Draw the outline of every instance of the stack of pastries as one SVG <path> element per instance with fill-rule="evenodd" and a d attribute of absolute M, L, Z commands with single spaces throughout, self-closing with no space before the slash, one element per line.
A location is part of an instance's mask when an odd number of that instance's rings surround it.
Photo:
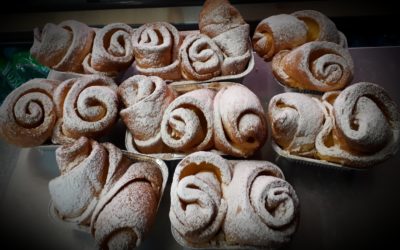
<path fill-rule="evenodd" d="M 263 58 L 267 61 L 272 61 L 272 70 L 275 77 L 279 82 L 285 86 L 295 89 L 317 91 L 322 92 L 342 89 L 351 82 L 354 72 L 354 66 L 353 61 L 347 48 L 347 42 L 345 36 L 341 32 L 337 30 L 336 25 L 326 16 L 322 13 L 314 10 L 303 10 L 288 14 L 273 15 L 261 21 L 258 25 L 254 34 L 253 41 L 254 50 Z"/>
<path fill-rule="evenodd" d="M 136 161 L 126 156 L 116 147 L 110 143 L 100 143 L 82 136 L 72 144 L 66 144 L 56 149 L 56 158 L 61 175 L 49 181 L 49 191 L 55 216 L 67 223 L 90 231 L 100 249 L 131 249 L 138 246 L 146 235 L 153 224 L 159 204 L 165 185 L 167 174 L 162 168 L 153 161 Z"/>
<path fill-rule="evenodd" d="M 120 113 L 123 121 L 132 135 L 132 145 L 126 147 L 130 148 L 134 147 L 138 151 L 144 153 L 163 153 L 176 152 L 187 153 L 202 150 L 209 150 L 214 148 L 226 154 L 239 157 L 248 157 L 263 146 L 267 137 L 266 116 L 263 108 L 257 96 L 243 85 L 231 83 L 224 83 L 220 89 L 204 88 L 198 88 L 178 95 L 171 86 L 167 85 L 162 79 L 154 76 L 148 77 L 140 75 L 136 75 L 123 82 L 119 87 L 118 92 L 122 94 L 122 98 L 125 106 Z"/>
<path fill-rule="evenodd" d="M 400 113 L 398 107 L 385 90 L 377 84 L 365 82 L 361 82 L 350 85 L 342 91 L 335 91 L 327 92 L 319 98 L 301 93 L 285 93 L 276 95 L 270 100 L 268 114 L 270 119 L 272 131 L 272 137 L 279 147 L 290 155 L 295 155 L 318 159 L 358 168 L 363 168 L 374 165 L 388 158 L 398 150 L 400 131 Z"/>
<path fill-rule="evenodd" d="M 176 167 L 171 186 L 171 205 L 169 214 L 173 236 L 183 246 L 193 248 L 260 248 L 275 249 L 289 242 L 297 227 L 299 215 L 299 202 L 296 193 L 290 184 L 284 180 L 284 176 L 280 169 L 272 163 L 265 161 L 229 161 L 216 154 L 209 152 L 200 151 L 189 155 L 182 160 Z"/>

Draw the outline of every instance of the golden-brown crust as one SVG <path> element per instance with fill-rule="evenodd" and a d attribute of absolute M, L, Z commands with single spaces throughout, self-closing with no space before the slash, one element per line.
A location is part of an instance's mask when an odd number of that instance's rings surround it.
<path fill-rule="evenodd" d="M 22 85 L 11 92 L 6 98 L 0 108 L 0 136 L 9 143 L 24 147 L 29 147 L 41 145 L 43 143 L 50 137 L 57 118 L 55 106 L 52 100 L 53 98 L 53 93 L 58 81 L 43 79 L 32 79 Z"/>
<path fill-rule="evenodd" d="M 73 20 L 68 20 L 56 25 L 49 23 L 42 29 L 41 33 L 37 27 L 34 31 L 34 42 L 30 50 L 33 57 L 43 64 L 56 70 L 63 71 L 70 71 L 79 73 L 83 71 L 82 62 L 91 49 L 94 37 L 94 30 L 83 23 Z"/>
<path fill-rule="evenodd" d="M 281 51 L 273 58 L 272 65 L 273 75 L 283 84 L 293 88 L 320 91 L 329 91 L 342 89 L 352 80 L 354 72 L 354 66 L 352 58 L 348 50 L 335 43 L 323 41 L 314 41 L 302 45 L 291 51 Z"/>

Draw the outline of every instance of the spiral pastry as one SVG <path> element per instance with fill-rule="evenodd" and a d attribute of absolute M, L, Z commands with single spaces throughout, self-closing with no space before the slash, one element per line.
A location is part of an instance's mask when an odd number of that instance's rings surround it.
<path fill-rule="evenodd" d="M 268 246 L 274 248 L 276 248 L 289 241 L 297 227 L 299 207 L 299 201 L 295 192 L 291 185 L 284 180 L 284 176 L 279 168 L 270 162 L 248 161 L 241 161 L 233 167 L 234 171 L 231 183 L 224 193 L 228 203 L 228 208 L 223 228 L 226 242 L 230 245 L 236 245 L 258 247 Z"/>
<path fill-rule="evenodd" d="M 192 80 L 207 80 L 217 76 L 221 74 L 221 66 L 223 59 L 222 53 L 217 45 L 208 36 L 201 34 L 193 34 L 186 37 L 181 46 L 179 52 L 179 57 L 181 61 L 181 71 L 182 75 L 185 79 Z"/>
<path fill-rule="evenodd" d="M 213 99 L 215 95 L 215 92 L 209 89 L 199 89 L 184 94 L 175 99 L 166 109 L 161 122 L 161 136 L 164 143 L 169 147 L 178 151 L 185 152 L 189 152 L 210 149 L 213 144 Z"/>
<path fill-rule="evenodd" d="M 184 158 L 176 167 L 171 186 L 171 206 L 169 215 L 171 222 L 173 235 L 180 242 L 186 242 L 190 245 L 201 246 L 206 246 L 214 238 L 215 238 L 223 223 L 227 209 L 227 204 L 223 196 L 223 190 L 229 183 L 231 179 L 231 172 L 227 161 L 218 155 L 213 153 L 201 151 L 192 154 Z"/>
<path fill-rule="evenodd" d="M 52 100 L 54 90 L 59 82 L 45 79 L 32 79 L 11 92 L 6 98 L 0 108 L 0 136 L 9 143 L 24 147 L 29 147 L 41 145 L 43 143 L 51 136 L 56 120 L 56 113 L 55 106 Z"/>
<path fill-rule="evenodd" d="M 56 106 L 58 117 L 62 117 L 62 127 L 60 128 L 65 136 L 75 139 L 77 139 L 81 136 L 94 137 L 104 134 L 115 123 L 118 116 L 118 105 L 117 86 L 111 78 L 98 75 L 92 75 L 68 80 L 61 83 L 54 92 L 54 101 Z M 53 134 L 53 142 L 58 143 L 57 134 Z"/>
<path fill-rule="evenodd" d="M 118 93 L 122 100 L 126 108 L 120 111 L 121 118 L 133 136 L 133 139 L 137 148 L 143 153 L 150 153 L 163 152 L 163 147 L 166 146 L 162 143 L 160 131 L 160 126 L 164 112 L 167 107 L 175 98 L 175 93 L 161 78 L 154 76 L 149 77 L 141 75 L 136 75 L 124 81 L 118 88 Z"/>
<path fill-rule="evenodd" d="M 316 139 L 316 147 L 319 157 L 326 160 L 350 166 L 360 167 L 364 167 L 372 165 L 382 161 L 392 155 L 398 150 L 400 130 L 400 115 L 398 107 L 383 88 L 375 84 L 366 82 L 359 82 L 348 87 L 339 94 L 334 96 L 337 99 L 328 100 L 329 92 L 323 98 L 326 108 L 326 119 L 323 129 Z"/>
<path fill-rule="evenodd" d="M 132 42 L 136 63 L 137 70 L 142 74 L 147 75 L 158 76 L 164 79 L 172 80 L 176 80 L 181 78 L 179 67 L 178 51 L 180 42 L 179 31 L 172 25 L 165 22 L 155 22 L 153 23 L 148 23 L 141 26 L 135 31 L 132 37 Z"/>
<path fill-rule="evenodd" d="M 343 33 L 339 32 L 333 21 L 321 12 L 313 10 L 300 10 L 302 11 L 297 11 L 291 14 L 301 20 L 306 24 L 307 28 L 307 41 L 327 41 L 339 44 L 343 47 L 347 47 L 347 40 Z"/>
<path fill-rule="evenodd" d="M 97 204 L 101 192 L 108 186 L 115 181 L 117 171 L 125 170 L 129 166 L 127 162 L 123 160 L 121 151 L 111 144 L 100 144 L 85 137 L 81 137 L 72 144 L 67 144 L 60 147 L 56 150 L 56 158 L 61 175 L 53 179 L 49 183 L 49 189 L 51 198 L 54 206 L 59 216 L 66 221 L 89 227 L 91 216 Z"/>
<path fill-rule="evenodd" d="M 282 50 L 289 50 L 304 44 L 307 40 L 307 27 L 305 23 L 292 15 L 282 14 L 271 16 L 261 21 L 257 26 L 252 39 L 253 47 L 257 54 L 267 61 L 271 61 L 275 54 Z"/>
<path fill-rule="evenodd" d="M 90 51 L 92 46 L 95 33 L 93 29 L 89 27 L 85 24 L 74 20 L 68 20 L 57 25 L 50 23 L 45 25 L 42 31 L 37 28 L 34 29 L 34 42 L 30 50 L 31 55 L 42 64 L 56 70 L 62 71 L 81 72 L 83 71 L 82 64 L 83 60 Z"/>
<path fill-rule="evenodd" d="M 247 88 L 241 85 L 232 85 L 234 86 L 225 87 L 220 90 L 215 97 L 214 102 L 214 129 L 215 135 L 214 137 L 215 147 L 219 150 L 230 155 L 241 157 L 246 157 L 251 155 L 257 150 L 263 146 L 267 138 L 267 126 L 266 117 L 262 106 L 257 96 Z"/>
<path fill-rule="evenodd" d="M 131 38 L 134 30 L 128 25 L 123 23 L 113 23 L 105 26 L 101 29 L 97 31 L 95 36 L 91 54 L 87 55 L 83 63 L 85 73 L 96 74 L 104 74 L 110 76 L 114 76 L 131 65 L 134 58 Z"/>
<path fill-rule="evenodd" d="M 91 223 L 91 232 L 97 243 L 100 249 L 132 249 L 140 245 L 155 220 L 157 210 L 162 191 L 163 176 L 159 168 L 153 162 L 138 162 L 131 165 L 123 174 L 100 198 L 92 216 Z"/>
<path fill-rule="evenodd" d="M 313 157 L 315 154 L 315 140 L 318 134 L 321 130 L 324 123 L 324 113 L 322 105 L 318 100 L 304 94 L 298 93 L 288 93 L 290 92 L 276 95 L 269 101 L 268 114 L 271 125 L 273 139 L 282 149 L 292 154 Z"/>
<path fill-rule="evenodd" d="M 291 51 L 281 51 L 273 58 L 272 65 L 273 74 L 281 83 L 293 88 L 319 91 L 323 92 L 342 89 L 352 80 L 354 72 L 354 65 L 350 53 L 339 45 L 331 42 L 321 41 L 313 41 L 305 44 Z"/>

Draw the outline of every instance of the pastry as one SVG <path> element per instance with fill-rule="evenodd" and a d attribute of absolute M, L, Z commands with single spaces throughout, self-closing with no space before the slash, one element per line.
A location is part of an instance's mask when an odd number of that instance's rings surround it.
<path fill-rule="evenodd" d="M 190 152 L 210 149 L 213 145 L 213 101 L 215 94 L 214 90 L 206 89 L 198 89 L 184 94 L 176 98 L 166 109 L 161 122 L 161 136 L 164 143 L 169 147 L 177 151 L 184 152 Z"/>
<path fill-rule="evenodd" d="M 111 23 L 96 31 L 96 35 L 94 39 L 93 47 L 91 53 L 87 55 L 83 63 L 85 73 L 94 74 L 104 74 L 110 76 L 115 76 L 130 66 L 134 58 L 131 38 L 134 30 L 128 25 L 123 23 Z"/>
<path fill-rule="evenodd" d="M 223 226 L 226 242 L 230 245 L 235 245 L 257 247 L 261 247 L 269 249 L 276 249 L 289 241 L 296 230 L 298 222 L 299 205 L 299 201 L 295 191 L 289 183 L 285 181 L 281 170 L 275 165 L 269 162 L 249 161 L 241 161 L 234 166 L 234 173 L 231 181 L 228 187 L 224 192 L 224 196 L 228 204 L 228 208 Z"/>
<path fill-rule="evenodd" d="M 289 241 L 297 228 L 299 213 L 299 201 L 295 192 L 291 185 L 285 181 L 282 171 L 272 163 L 264 161 L 228 161 L 214 153 L 201 151 L 188 155 L 176 167 L 171 186 L 171 205 L 169 214 L 173 236 L 183 247 L 196 248 L 261 248 L 276 249 Z"/>
<path fill-rule="evenodd" d="M 306 24 L 307 28 L 307 41 L 327 41 L 337 43 L 343 47 L 347 47 L 347 40 L 343 33 L 339 31 L 333 21 L 321 12 L 313 10 L 300 10 L 302 11 L 297 11 L 291 14 L 301 20 Z"/>
<path fill-rule="evenodd" d="M 292 88 L 318 91 L 322 92 L 342 89 L 352 80 L 354 72 L 354 63 L 348 50 L 343 48 L 339 45 L 331 42 L 321 41 L 309 42 L 298 47 L 291 51 L 283 50 L 274 56 L 272 63 L 273 74 L 280 83 Z"/>
<path fill-rule="evenodd" d="M 216 43 L 223 53 L 224 59 L 222 63 L 222 75 L 234 75 L 243 72 L 247 66 L 251 56 L 251 46 L 249 42 L 249 25 L 244 20 L 237 9 L 230 4 L 228 0 L 207 0 L 204 4 L 199 16 L 199 28 L 201 33 L 210 37 Z"/>
<path fill-rule="evenodd" d="M 276 95 L 269 101 L 268 112 L 269 120 L 271 124 L 272 136 L 275 142 L 284 150 L 291 154 L 310 157 L 315 157 L 315 141 L 318 134 L 321 130 L 324 123 L 324 117 L 323 107 L 319 100 L 304 94 L 298 93 L 291 93 L 289 92 Z"/>
<path fill-rule="evenodd" d="M 101 144 L 85 137 L 81 137 L 73 143 L 60 146 L 56 151 L 56 159 L 61 175 L 49 181 L 49 190 L 52 202 L 57 214 L 62 220 L 86 227 L 90 227 L 91 217 L 99 199 L 100 194 L 115 180 L 121 171 L 125 171 L 130 164 L 126 159 L 123 159 L 121 151 L 111 144 L 107 143 Z"/>
<path fill-rule="evenodd" d="M 191 80 L 199 80 L 197 81 L 207 80 L 220 75 L 223 60 L 223 56 L 221 51 L 214 41 L 207 36 L 203 34 L 196 34 L 192 35 L 187 35 L 180 48 L 179 52 L 179 56 L 181 63 L 181 72 L 184 79 Z"/>
<path fill-rule="evenodd" d="M 187 242 L 188 247 L 207 247 L 210 241 L 217 235 L 221 228 L 225 218 L 228 207 L 222 191 L 228 186 L 231 180 L 231 171 L 228 162 L 219 155 L 209 152 L 200 151 L 189 155 L 182 160 L 176 167 L 171 186 L 171 206 L 169 214 L 171 222 L 173 235 L 181 242 Z"/>
<path fill-rule="evenodd" d="M 0 108 L 0 137 L 9 143 L 22 147 L 31 147 L 41 145 L 50 137 L 57 118 L 55 107 L 52 100 L 54 90 L 59 82 L 57 81 L 42 79 L 32 79 L 22 85 L 11 92 L 6 98 Z"/>
<path fill-rule="evenodd" d="M 91 232 L 97 243 L 100 249 L 132 249 L 139 246 L 155 221 L 158 206 L 162 193 L 162 189 L 163 177 L 160 170 L 154 163 L 148 162 L 138 162 L 131 165 L 126 171 L 113 185 L 105 194 L 101 196 L 95 209 L 91 221 Z"/>
<path fill-rule="evenodd" d="M 54 102 L 56 106 L 57 116 L 63 121 L 58 123 L 63 126 L 60 128 L 56 128 L 55 131 L 61 130 L 62 134 L 73 139 L 77 139 L 82 136 L 91 137 L 95 137 L 105 134 L 114 124 L 118 117 L 118 107 L 119 103 L 117 93 L 117 86 L 112 79 L 104 76 L 96 75 L 90 75 L 79 78 L 76 78 L 64 81 L 54 90 Z M 64 141 L 60 140 L 57 133 L 53 133 L 53 142 L 57 144 Z"/>
<path fill-rule="evenodd" d="M 307 27 L 305 23 L 299 19 L 291 15 L 285 14 L 271 16 L 261 21 L 257 26 L 252 39 L 254 49 L 264 60 L 269 61 L 281 50 L 290 50 L 304 44 L 307 40 Z"/>
<path fill-rule="evenodd" d="M 214 140 L 216 149 L 233 156 L 244 157 L 250 156 L 257 150 L 263 146 L 267 138 L 267 124 L 265 114 L 262 106 L 257 96 L 247 88 L 242 85 L 232 85 L 234 86 L 225 87 L 219 90 L 214 100 L 214 132 L 215 130 Z"/>
<path fill-rule="evenodd" d="M 85 24 L 74 20 L 67 20 L 57 25 L 50 23 L 45 25 L 42 31 L 37 28 L 34 29 L 34 42 L 30 50 L 30 52 L 35 59 L 42 64 L 58 71 L 64 71 L 81 72 L 83 71 L 82 64 L 83 60 L 90 51 L 92 46 L 95 33 L 93 29 L 89 27 Z"/>
<path fill-rule="evenodd" d="M 145 24 L 136 29 L 132 37 L 132 42 L 136 63 L 136 67 L 140 74 L 158 76 L 164 79 L 173 80 L 177 80 L 181 78 L 179 67 L 179 61 L 178 57 L 180 41 L 180 37 L 177 29 L 171 24 L 164 22 L 154 22 Z"/>
<path fill-rule="evenodd" d="M 395 154 L 399 147 L 400 125 L 400 115 L 398 107 L 383 88 L 375 84 L 366 82 L 361 82 L 349 86 L 341 92 L 326 93 L 322 99 L 326 107 L 325 114 L 325 122 L 322 130 L 318 135 L 316 139 L 316 147 L 319 158 L 349 166 L 360 167 L 370 166 L 380 162 Z"/>
<path fill-rule="evenodd" d="M 135 75 L 127 79 L 119 86 L 118 93 L 126 108 L 125 108 L 120 111 L 120 115 L 123 121 L 133 136 L 133 139 L 138 150 L 143 153 L 148 153 L 165 152 L 165 146 L 161 139 L 160 126 L 164 112 L 167 107 L 175 98 L 175 93 L 161 78 L 154 76 Z"/>

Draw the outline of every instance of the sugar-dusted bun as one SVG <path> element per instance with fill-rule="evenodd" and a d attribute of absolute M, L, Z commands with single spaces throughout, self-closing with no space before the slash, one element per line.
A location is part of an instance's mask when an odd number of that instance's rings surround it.
<path fill-rule="evenodd" d="M 284 176 L 279 168 L 270 162 L 248 161 L 241 161 L 234 166 L 234 174 L 228 188 L 224 192 L 224 196 L 228 203 L 228 208 L 223 227 L 226 242 L 230 245 L 260 247 L 271 249 L 275 249 L 290 241 L 291 237 L 296 230 L 298 222 L 299 206 L 299 201 L 295 191 L 289 183 L 284 180 Z"/>
<path fill-rule="evenodd" d="M 45 25 L 42 31 L 37 28 L 34 29 L 34 42 L 30 50 L 30 52 L 34 58 L 44 65 L 60 71 L 82 72 L 82 62 L 91 49 L 95 33 L 93 29 L 89 27 L 85 24 L 74 20 L 68 20 L 57 25 L 50 23 Z"/>
<path fill-rule="evenodd" d="M 348 50 L 335 43 L 323 41 L 313 41 L 302 45 L 291 51 L 286 50 L 282 51 L 275 55 L 272 61 L 272 68 L 274 76 L 283 84 L 293 88 L 320 91 L 329 91 L 342 89 L 352 80 L 354 72 L 354 66 L 352 58 Z"/>
<path fill-rule="evenodd" d="M 206 247 L 210 246 L 211 239 L 216 237 L 217 233 L 221 230 L 228 207 L 223 194 L 223 191 L 231 181 L 231 172 L 228 162 L 217 154 L 201 151 L 192 154 L 184 158 L 176 167 L 171 186 L 171 206 L 169 214 L 171 222 L 173 235 L 181 242 L 187 242 L 187 246 Z"/>
<path fill-rule="evenodd" d="M 29 147 L 41 145 L 43 143 L 50 137 L 57 118 L 55 107 L 52 100 L 54 90 L 59 82 L 57 81 L 42 79 L 32 79 L 14 90 L 7 96 L 0 108 L 0 137 L 7 141 L 9 143 L 24 147 Z"/>
<path fill-rule="evenodd" d="M 119 103 L 117 93 L 117 86 L 112 79 L 104 76 L 96 75 L 83 76 L 84 77 L 67 80 L 61 83 L 54 92 L 54 101 L 59 119 L 62 119 L 62 133 L 66 136 L 77 140 L 80 136 L 95 137 L 102 135 L 112 127 L 116 121 L 118 116 L 118 107 Z M 54 143 L 63 143 L 57 137 L 55 132 L 52 139 Z"/>
<path fill-rule="evenodd" d="M 324 117 L 323 106 L 318 99 L 313 98 L 304 94 L 298 93 L 289 93 L 276 94 L 269 102 L 268 112 L 269 120 L 271 124 L 272 136 L 275 142 L 284 150 L 291 154 L 314 157 L 315 153 L 315 140 L 318 134 L 321 130 L 324 122 Z"/>
<path fill-rule="evenodd" d="M 132 37 L 132 42 L 136 63 L 136 68 L 141 74 L 148 75 L 158 76 L 164 79 L 172 80 L 176 80 L 181 78 L 179 67 L 178 50 L 179 50 L 180 38 L 178 30 L 171 24 L 164 22 L 154 22 L 145 24 L 136 29 Z"/>
<path fill-rule="evenodd" d="M 199 28 L 201 33 L 210 37 L 216 43 L 223 53 L 224 59 L 221 70 L 222 70 L 222 75 L 234 75 L 243 72 L 247 67 L 251 54 L 251 46 L 249 42 L 249 25 L 244 20 L 238 10 L 226 0 L 207 0 L 204 4 L 199 16 Z"/>
<path fill-rule="evenodd" d="M 267 138 L 267 126 L 266 117 L 262 106 L 256 95 L 247 88 L 241 85 L 232 85 L 234 86 L 225 87 L 220 90 L 215 97 L 214 102 L 214 126 L 215 134 L 214 139 L 216 148 L 221 151 L 230 155 L 241 157 L 246 157 L 251 155 L 257 150 L 263 146 Z"/>
<path fill-rule="evenodd" d="M 118 88 L 118 93 L 126 108 L 120 111 L 121 118 L 131 133 L 136 146 L 141 153 L 161 153 L 165 147 L 161 139 L 160 126 L 164 112 L 167 107 L 175 98 L 175 93 L 161 78 L 154 76 L 135 75 L 124 81 Z"/>
<path fill-rule="evenodd" d="M 179 56 L 181 63 L 181 71 L 182 75 L 185 79 L 192 80 L 207 80 L 220 75 L 223 59 L 223 55 L 221 51 L 214 41 L 207 36 L 203 34 L 194 34 L 186 36 L 180 48 L 179 52 Z"/>
<path fill-rule="evenodd" d="M 334 22 L 321 12 L 314 10 L 301 10 L 295 12 L 291 14 L 301 20 L 306 24 L 308 32 L 307 33 L 307 41 L 327 41 L 337 43 L 343 47 L 347 47 L 347 40 L 343 33 L 338 30 Z"/>
<path fill-rule="evenodd" d="M 373 165 L 382 161 L 393 155 L 397 151 L 399 146 L 400 126 L 400 113 L 398 107 L 383 88 L 376 84 L 365 82 L 362 82 L 351 85 L 341 92 L 332 94 L 328 92 L 323 96 L 323 100 L 326 107 L 325 122 L 323 129 L 316 139 L 316 148 L 320 158 L 326 160 L 350 166 L 359 167 L 364 167 Z"/>
<path fill-rule="evenodd" d="M 92 52 L 86 56 L 83 66 L 86 73 L 97 74 L 103 74 L 111 76 L 115 76 L 117 75 L 131 65 L 134 58 L 131 37 L 133 33 L 133 29 L 129 25 L 122 23 L 111 23 L 96 31 L 96 34 L 93 45 Z"/>
<path fill-rule="evenodd" d="M 190 152 L 210 149 L 213 145 L 213 101 L 215 94 L 214 90 L 206 89 L 198 89 L 184 94 L 178 97 L 169 105 L 164 114 L 161 125 L 161 134 L 163 142 L 169 147 L 175 150 L 183 152 Z"/>
<path fill-rule="evenodd" d="M 237 9 L 230 4 L 228 0 L 206 0 L 200 13 L 199 20 L 199 28 L 200 32 L 212 38 L 226 31 L 237 27 L 246 23 Z"/>
<path fill-rule="evenodd" d="M 61 175 L 53 179 L 49 183 L 49 190 L 53 205 L 59 217 L 65 221 L 75 223 L 82 226 L 89 227 L 92 214 L 97 204 L 101 192 L 114 182 L 118 172 L 125 170 L 129 165 L 127 161 L 122 158 L 122 154 L 120 150 L 111 144 L 100 144 L 85 137 L 81 137 L 73 143 L 60 146 L 56 151 L 56 158 Z"/>
<path fill-rule="evenodd" d="M 299 46 L 307 41 L 307 27 L 305 23 L 292 15 L 281 14 L 271 16 L 261 21 L 257 26 L 252 39 L 254 49 L 258 54 L 266 60 L 269 61 L 273 58 L 275 54 L 282 50 L 289 50 Z"/>
<path fill-rule="evenodd" d="M 129 167 L 113 185 L 101 196 L 95 209 L 91 221 L 91 232 L 94 237 L 99 248 L 104 249 L 131 249 L 140 245 L 146 235 L 149 231 L 155 220 L 157 210 L 162 191 L 163 176 L 160 170 L 154 163 L 148 162 L 137 162 L 129 166 Z"/>

